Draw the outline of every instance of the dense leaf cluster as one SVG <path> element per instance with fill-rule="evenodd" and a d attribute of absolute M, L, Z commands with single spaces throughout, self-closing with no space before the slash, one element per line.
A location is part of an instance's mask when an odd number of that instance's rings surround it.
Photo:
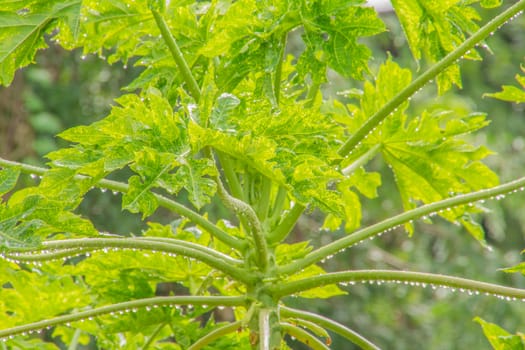
<path fill-rule="evenodd" d="M 0 159 L 0 251 L 4 259 L 0 259 L 0 332 L 9 347 L 57 348 L 43 337 L 29 336 L 29 332 L 51 329 L 46 334 L 67 344 L 94 343 L 100 348 L 200 349 L 209 344 L 215 348 L 288 348 L 287 334 L 317 350 L 330 346 L 329 329 L 364 348 L 373 349 L 377 346 L 341 324 L 316 315 L 286 307 L 287 297 L 324 298 L 347 293 L 338 285 L 363 281 L 431 284 L 523 300 L 525 291 L 460 278 L 402 271 L 344 271 L 327 274 L 318 263 L 362 241 L 403 226 L 412 234 L 414 220 L 435 215 L 462 226 L 478 241 L 485 245 L 483 229 L 470 216 L 484 210 L 482 201 L 524 189 L 524 178 L 498 186 L 498 176 L 481 161 L 491 153 L 486 147 L 472 144 L 467 136 L 489 124 L 483 114 L 429 109 L 415 115 L 410 106 L 411 95 L 435 78 L 440 95 L 461 82 L 457 58 L 482 59 L 476 48 L 493 31 L 525 8 L 525 1 L 520 1 L 481 28 L 477 23 L 481 19 L 474 5 L 497 7 L 500 1 L 392 1 L 415 59 L 433 67 L 413 80 L 411 70 L 398 66 L 390 56 L 375 73 L 368 65 L 372 51 L 358 40 L 386 30 L 375 11 L 360 0 L 249 0 L 183 1 L 129 0 L 105 1 L 78 0 L 6 1 L 0 13 L 0 84 L 9 85 L 16 70 L 33 62 L 36 52 L 52 44 L 104 57 L 111 63 L 133 64 L 143 68 L 142 73 L 126 87 L 107 117 L 92 124 L 71 128 L 57 135 L 71 145 L 48 154 L 48 168 L 44 169 Z M 122 194 L 122 208 L 148 219 L 160 206 L 182 217 L 168 224 L 150 222 L 148 229 L 122 236 L 101 232 L 77 210 L 87 193 L 98 189 Z M 369 170 L 368 162 L 379 158 L 391 168 L 404 210 L 399 215 L 360 229 L 364 198 L 376 198 L 383 180 L 380 174 Z M 349 235 L 316 250 L 307 241 L 288 245 L 285 240 L 300 216 L 314 210 L 324 214 L 323 230 L 344 230 Z M 348 92 L 345 99 L 324 98 L 320 86 L 326 82 L 329 71 L 363 86 Z M 491 96 L 523 103 L 520 89 L 506 87 Z M 36 186 L 14 190 L 22 172 L 41 176 Z M 300 52 L 287 51 L 287 37 L 298 30 L 304 46 Z M 210 205 L 221 205 L 230 212 L 213 223 L 206 212 Z M 159 285 L 175 283 L 180 289 L 162 299 Z M 232 308 L 231 322 L 220 322 L 219 311 L 225 306 Z M 501 330 L 479 320 L 489 338 Z M 523 344 L 523 337 L 514 336 L 511 342 Z M 520 264 L 511 271 L 524 271 Z"/>

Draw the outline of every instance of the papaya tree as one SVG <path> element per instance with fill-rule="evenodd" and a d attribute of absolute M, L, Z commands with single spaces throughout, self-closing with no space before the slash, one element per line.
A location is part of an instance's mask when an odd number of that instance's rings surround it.
<path fill-rule="evenodd" d="M 483 161 L 492 151 L 467 137 L 489 124 L 485 114 L 429 110 L 414 114 L 410 106 L 412 97 L 422 88 L 435 83 L 438 96 L 461 86 L 461 60 L 481 60 L 490 50 L 490 35 L 525 10 L 525 0 L 515 2 L 487 21 L 481 19 L 478 8 L 500 8 L 500 0 L 461 1 L 393 0 L 392 4 L 419 69 L 402 68 L 390 54 L 377 69 L 370 67 L 371 50 L 359 40 L 385 32 L 385 24 L 365 0 L 261 0 L 163 1 L 22 0 L 2 2 L 0 14 L 0 84 L 10 85 L 16 70 L 33 63 L 37 52 L 51 45 L 100 57 L 110 62 L 141 67 L 141 73 L 116 100 L 108 116 L 91 124 L 72 127 L 57 135 L 70 145 L 48 153 L 46 168 L 0 158 L 0 278 L 0 335 L 2 348 L 57 349 L 59 342 L 72 348 L 85 343 L 101 349 L 288 349 L 292 338 L 314 349 L 329 349 L 333 333 L 364 349 L 378 349 L 372 340 L 323 315 L 289 306 L 293 298 L 329 298 L 350 293 L 355 283 L 398 284 L 428 288 L 458 290 L 479 298 L 500 298 L 502 303 L 525 301 L 525 290 L 461 277 L 406 270 L 356 270 L 326 271 L 323 262 L 365 241 L 401 230 L 413 235 L 415 221 L 430 222 L 435 216 L 459 226 L 482 246 L 489 248 L 476 215 L 485 211 L 484 202 L 525 190 L 525 176 L 503 184 Z M 100 230 L 78 208 L 92 190 L 120 196 L 123 210 L 141 215 L 146 227 L 140 232 L 117 233 Z M 367 198 L 376 198 L 385 179 L 369 165 L 376 160 L 389 166 L 402 205 L 394 217 L 377 216 L 373 225 L 362 225 L 362 213 Z M 288 239 L 299 219 L 311 215 L 322 216 L 321 231 L 346 232 L 343 237 L 316 247 L 307 240 L 291 243 Z M 494 347 L 510 338 L 512 349 L 523 349 L 524 338 L 477 318 Z M 356 87 L 343 93 L 348 99 L 326 96 L 322 88 L 335 73 Z M 516 76 L 522 88 L 507 86 L 491 97 L 523 103 L 523 76 Z M 185 291 L 161 295 L 155 290 L 161 283 L 175 283 Z M 289 36 L 299 34 L 304 48 L 296 52 L 288 49 Z M 177 216 L 168 222 L 152 219 L 159 209 Z M 225 323 L 217 315 L 226 308 L 233 314 Z M 33 178 L 33 185 L 21 186 L 24 176 Z M 523 263 L 507 271 L 525 273 Z"/>

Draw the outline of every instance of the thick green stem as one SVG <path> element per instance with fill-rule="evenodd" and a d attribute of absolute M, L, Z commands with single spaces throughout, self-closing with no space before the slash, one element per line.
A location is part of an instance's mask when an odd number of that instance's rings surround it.
<path fill-rule="evenodd" d="M 215 330 L 207 334 L 201 338 L 196 342 L 189 347 L 188 350 L 199 350 L 201 349 L 210 343 L 220 338 L 225 335 L 235 332 L 242 326 L 242 321 L 238 321 L 226 325 Z"/>
<path fill-rule="evenodd" d="M 229 188 L 233 196 L 241 200 L 245 201 L 243 190 L 238 177 L 234 169 L 234 165 L 229 155 L 225 154 L 221 152 L 216 152 L 218 158 L 224 172 L 225 177 Z"/>
<path fill-rule="evenodd" d="M 152 14 L 164 40 L 166 43 L 182 76 L 188 87 L 188 89 L 194 99 L 198 102 L 201 94 L 200 89 L 184 57 L 182 52 L 179 47 L 175 39 L 171 33 L 166 22 L 162 16 L 156 11 L 152 10 Z"/>
<path fill-rule="evenodd" d="M 286 238 L 293 228 L 301 215 L 304 212 L 305 208 L 303 205 L 296 203 L 290 210 L 281 222 L 274 231 L 270 233 L 268 237 L 268 241 L 272 244 L 282 242 Z"/>
<path fill-rule="evenodd" d="M 235 259 L 228 255 L 222 253 L 218 251 L 211 248 L 206 247 L 202 245 L 182 240 L 164 237 L 135 237 L 131 239 L 141 240 L 156 241 L 163 242 L 167 244 L 174 244 L 187 247 L 193 249 L 202 251 L 204 253 L 217 258 L 222 259 L 235 266 L 240 266 L 244 263 L 241 260 Z"/>
<path fill-rule="evenodd" d="M 273 222 L 281 215 L 287 196 L 287 191 L 285 187 L 283 186 L 279 186 L 277 193 L 274 200 L 273 206 L 271 210 L 271 214 L 270 221 Z"/>
<path fill-rule="evenodd" d="M 349 175 L 351 174 L 360 167 L 365 165 L 367 163 L 378 153 L 381 148 L 381 144 L 377 144 L 372 147 L 354 162 L 343 169 L 342 172 L 345 175 Z"/>
<path fill-rule="evenodd" d="M 518 179 L 499 186 L 467 194 L 457 196 L 422 206 L 400 214 L 355 232 L 320 248 L 308 254 L 302 259 L 293 262 L 278 268 L 278 272 L 282 274 L 292 274 L 308 266 L 324 259 L 366 239 L 390 231 L 399 226 L 425 216 L 429 216 L 451 208 L 462 205 L 469 205 L 478 201 L 482 201 L 486 199 L 499 198 L 503 195 L 514 192 L 525 190 L 525 177 Z"/>
<path fill-rule="evenodd" d="M 217 184 L 217 192 L 223 203 L 224 204 L 238 215 L 246 219 L 249 227 L 249 231 L 253 237 L 258 265 L 259 265 L 264 272 L 268 265 L 269 253 L 263 229 L 261 223 L 258 218 L 257 215 L 251 206 L 243 201 L 232 196 L 225 189 L 220 178 L 216 175 L 215 179 Z"/>
<path fill-rule="evenodd" d="M 28 262 L 35 262 L 62 259 L 76 256 L 96 250 L 98 248 L 75 248 L 61 249 L 50 251 L 43 247 L 32 248 L 32 247 L 10 249 L 7 253 L 3 253 L 5 257 L 12 260 Z M 163 237 L 136 237 L 132 238 L 124 238 L 127 240 L 162 242 L 167 245 L 172 245 L 176 248 L 177 246 L 199 251 L 203 254 L 206 254 L 217 259 L 220 259 L 233 266 L 239 267 L 244 263 L 240 260 L 238 260 L 217 251 L 201 245 L 185 241 Z"/>
<path fill-rule="evenodd" d="M 283 331 L 289 334 L 290 336 L 294 337 L 299 341 L 305 344 L 312 349 L 317 350 L 331 350 L 328 346 L 308 332 L 303 329 L 286 322 L 281 322 L 281 326 Z"/>
<path fill-rule="evenodd" d="M 346 156 L 357 145 L 380 123 L 401 104 L 407 100 L 420 89 L 448 67 L 453 64 L 470 50 L 518 13 L 525 9 L 525 0 L 521 0 L 490 21 L 455 49 L 438 62 L 431 67 L 417 78 L 409 85 L 401 91 L 363 124 L 338 150 L 339 155 Z"/>
<path fill-rule="evenodd" d="M 89 310 L 77 312 L 73 314 L 64 315 L 36 322 L 6 329 L 0 330 L 0 338 L 4 338 L 38 331 L 55 326 L 85 320 L 104 315 L 122 312 L 132 312 L 138 308 L 151 308 L 163 306 L 186 305 L 230 306 L 244 306 L 246 302 L 245 298 L 241 296 L 170 296 L 166 297 L 155 297 L 136 300 L 109 305 Z"/>
<path fill-rule="evenodd" d="M 216 153 L 223 171 L 231 193 L 233 197 L 246 202 L 246 197 L 243 190 L 238 177 L 234 169 L 234 165 L 229 155 L 225 154 L 221 152 Z M 248 231 L 248 224 L 245 217 L 239 216 L 238 218 L 242 226 Z M 213 159 L 211 151 L 207 151 L 209 159 Z M 226 198 L 221 198 L 224 200 Z M 231 206 L 228 207 L 231 209 Z"/>
<path fill-rule="evenodd" d="M 212 267 L 229 275 L 237 280 L 245 283 L 249 283 L 253 281 L 253 277 L 250 277 L 244 270 L 232 265 L 228 258 L 212 256 L 205 252 L 186 246 L 178 245 L 171 243 L 170 244 L 163 242 L 121 238 L 82 238 L 80 239 L 71 239 L 46 241 L 41 244 L 46 249 L 82 249 L 87 248 L 102 249 L 106 248 L 127 249 L 135 249 L 155 251 L 185 256 L 196 259 Z"/>
<path fill-rule="evenodd" d="M 266 219 L 268 215 L 270 207 L 270 200 L 272 188 L 272 181 L 265 176 L 261 176 L 262 185 L 260 191 L 260 196 L 256 208 L 258 218 L 262 221 Z"/>
<path fill-rule="evenodd" d="M 202 216 L 181 204 L 167 198 L 158 194 L 153 193 L 159 205 L 189 219 L 194 223 L 199 225 L 215 237 L 231 247 L 239 251 L 243 251 L 245 248 L 245 242 L 229 235 L 229 234 L 222 230 Z M 10 161 L 0 158 L 0 167 L 19 167 L 22 172 L 43 176 L 49 169 L 28 165 L 21 163 Z M 117 192 L 125 193 L 129 190 L 129 186 L 127 184 L 111 180 L 101 179 L 95 186 L 105 189 Z M 85 175 L 76 175 L 75 179 L 81 180 L 87 178 Z"/>
<path fill-rule="evenodd" d="M 314 322 L 315 323 L 320 326 L 336 333 L 347 339 L 364 350 L 379 350 L 379 347 L 374 344 L 359 334 L 343 325 L 328 318 L 313 313 L 282 306 L 280 308 L 281 317 L 292 317 Z"/>
<path fill-rule="evenodd" d="M 407 271 L 391 270 L 357 270 L 331 273 L 280 284 L 268 288 L 275 296 L 282 297 L 319 287 L 332 284 L 354 282 L 372 282 L 380 284 L 388 282 L 401 283 L 414 286 L 422 286 L 445 287 L 474 294 L 478 294 L 482 293 L 494 296 L 508 300 L 520 300 L 525 301 L 525 289 L 507 287 L 495 284 L 446 275 Z"/>
<path fill-rule="evenodd" d="M 280 349 L 281 339 L 282 337 L 281 332 L 281 328 L 279 325 L 279 320 L 277 312 L 275 308 L 261 308 L 259 311 L 258 327 L 259 331 L 259 350 L 273 350 Z"/>
<path fill-rule="evenodd" d="M 271 328 L 269 316 L 269 311 L 261 309 L 259 315 L 259 350 L 271 350 L 270 345 L 270 340 Z"/>

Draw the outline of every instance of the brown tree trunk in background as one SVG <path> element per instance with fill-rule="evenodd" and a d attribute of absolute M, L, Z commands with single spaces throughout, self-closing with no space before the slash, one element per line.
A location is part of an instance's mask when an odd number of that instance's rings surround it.
<path fill-rule="evenodd" d="M 18 72 L 9 88 L 4 87 L 0 88 L 0 156 L 6 157 L 12 160 L 19 160 L 33 153 L 32 145 L 31 144 L 34 137 L 32 129 L 28 123 L 27 118 L 27 112 L 24 107 L 24 102 L 23 95 L 25 83 L 22 74 Z"/>

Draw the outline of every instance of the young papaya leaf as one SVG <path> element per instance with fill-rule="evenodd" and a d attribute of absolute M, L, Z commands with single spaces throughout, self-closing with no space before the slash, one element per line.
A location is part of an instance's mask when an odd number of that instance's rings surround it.
<path fill-rule="evenodd" d="M 151 25 L 145 25 L 149 21 L 153 21 L 152 16 L 148 9 L 145 5 L 145 1 L 126 1 L 119 0 L 110 2 L 88 1 L 82 1 L 81 15 L 83 19 L 80 25 L 79 31 L 82 35 L 73 36 L 61 33 L 58 37 L 60 44 L 69 49 L 82 45 L 84 54 L 95 53 L 103 55 L 103 49 L 116 49 L 107 60 L 111 63 L 121 60 L 125 64 L 143 42 L 143 36 L 157 34 L 156 27 Z M 131 36 L 127 35 L 127 30 L 132 30 L 135 35 Z"/>
<path fill-rule="evenodd" d="M 314 5 L 303 8 L 301 12 L 302 23 L 305 29 L 304 40 L 306 48 L 299 60 L 298 67 L 299 73 L 303 75 L 310 73 L 315 83 L 321 83 L 325 81 L 325 67 L 328 66 L 345 77 L 351 77 L 357 79 L 362 79 L 363 73 L 367 73 L 368 61 L 372 52 L 365 46 L 357 42 L 358 38 L 377 34 L 385 30 L 384 24 L 378 17 L 373 9 L 360 6 L 361 1 L 354 2 L 338 3 L 328 7 Z"/>
<path fill-rule="evenodd" d="M 194 159 L 190 158 L 184 159 L 176 159 L 176 156 L 170 153 L 160 153 L 153 149 L 146 149 L 135 153 L 134 162 L 129 166 L 133 171 L 139 174 L 140 178 L 135 176 L 131 178 L 129 182 L 130 188 L 128 192 L 124 194 L 123 201 L 124 208 L 134 212 L 142 211 L 144 216 L 150 215 L 157 207 L 157 201 L 149 191 L 156 187 L 161 187 L 171 193 L 177 193 L 184 187 L 188 192 L 190 201 L 198 208 L 209 202 L 214 193 L 216 188 L 215 183 L 209 176 L 216 174 L 216 170 L 212 162 L 207 159 Z M 176 173 L 170 173 L 176 166 L 177 168 Z"/>
<path fill-rule="evenodd" d="M 187 158 L 178 169 L 173 179 L 176 183 L 185 188 L 188 193 L 190 202 L 198 209 L 210 202 L 211 198 L 215 193 L 216 189 L 216 183 L 210 176 L 216 175 L 217 171 L 212 161 L 208 159 L 199 159 Z"/>
<path fill-rule="evenodd" d="M 510 273 L 520 273 L 524 275 L 525 275 L 525 262 L 522 262 L 514 266 L 503 269 L 503 271 Z M 525 249 L 523 252 L 522 250 L 522 254 L 525 253 Z"/>
<path fill-rule="evenodd" d="M 228 117 L 231 111 L 235 109 L 240 103 L 240 101 L 234 94 L 223 93 L 218 97 L 216 102 L 211 112 L 210 119 L 210 125 L 215 129 L 222 130 L 226 130 L 231 127 L 228 121 Z"/>
<path fill-rule="evenodd" d="M 64 139 L 76 143 L 74 147 L 52 152 L 47 157 L 52 160 L 54 166 L 71 168 L 77 172 L 98 178 L 118 169 L 122 168 L 136 160 L 134 154 L 139 154 L 146 149 L 155 150 L 160 153 L 170 153 L 176 155 L 186 154 L 189 148 L 184 123 L 179 113 L 175 113 L 167 100 L 161 96 L 159 91 L 155 89 L 148 89 L 142 98 L 133 94 L 123 95 L 117 101 L 122 105 L 114 107 L 108 117 L 88 126 L 80 126 L 69 129 L 58 135 Z"/>
<path fill-rule="evenodd" d="M 511 334 L 502 328 L 495 324 L 487 322 L 477 316 L 474 320 L 475 322 L 479 323 L 483 330 L 485 336 L 491 345 L 494 350 L 521 350 L 525 348 L 525 335 L 520 333 L 515 335 Z"/>
<path fill-rule="evenodd" d="M 67 313 L 74 309 L 87 307 L 92 301 L 84 287 L 62 269 L 62 262 L 47 263 L 38 268 L 37 273 L 27 266 L 23 268 L 0 259 L 0 282 L 4 286 L 9 285 L 9 288 L 0 288 L 0 312 L 4 315 L 0 320 L 0 328 L 4 329 L 18 325 L 38 321 Z M 31 302 L 35 297 L 42 302 L 37 303 Z"/>
<path fill-rule="evenodd" d="M 0 85 L 10 85 L 16 70 L 33 62 L 36 52 L 47 47 L 43 34 L 51 33 L 58 25 L 69 29 L 72 34 L 78 35 L 78 20 L 80 11 L 81 1 L 77 0 L 62 1 L 54 0 L 53 1 L 33 2 L 27 4 L 23 2 L 10 2 L 3 4 L 0 13 Z"/>
<path fill-rule="evenodd" d="M 282 184 L 284 183 L 284 178 L 281 172 L 276 167 L 276 163 L 272 161 L 276 153 L 276 144 L 267 138 L 248 135 L 238 137 L 221 131 L 203 128 L 191 121 L 188 126 L 188 131 L 193 151 L 197 152 L 204 147 L 209 146 L 229 155 L 258 171 L 267 177 Z"/>
<path fill-rule="evenodd" d="M 9 168 L 1 169 L 0 172 L 0 197 L 6 193 L 10 191 L 15 187 L 18 180 L 19 174 L 20 176 L 20 169 L 18 168 L 12 167 L 14 168 Z"/>
<path fill-rule="evenodd" d="M 505 85 L 502 87 L 502 91 L 494 93 L 488 93 L 483 95 L 486 96 L 499 99 L 505 101 L 513 102 L 518 103 L 525 103 L 525 76 L 516 75 L 515 78 L 521 86 L 521 89 L 515 86 L 509 85 Z M 525 73 L 525 66 L 521 66 L 521 70 Z"/>
<path fill-rule="evenodd" d="M 356 192 L 357 191 L 366 197 L 371 198 L 377 197 L 377 189 L 381 184 L 381 178 L 379 173 L 366 172 L 363 167 L 359 167 L 341 181 L 337 183 L 337 188 L 341 195 L 340 201 L 343 203 L 344 212 L 344 216 L 337 216 L 332 213 L 327 216 L 323 224 L 323 229 L 327 229 L 333 231 L 339 229 L 344 219 L 344 227 L 346 232 L 351 232 L 360 226 L 362 214 L 361 209 L 361 202 Z"/>
<path fill-rule="evenodd" d="M 502 1 L 500 0 L 481 0 L 480 3 L 481 6 L 485 8 L 494 8 L 499 7 L 502 3 Z"/>
<path fill-rule="evenodd" d="M 351 186 L 356 188 L 360 193 L 368 198 L 372 199 L 377 197 L 377 190 L 381 185 L 381 175 L 376 172 L 366 172 L 362 166 L 354 171 L 352 173 L 346 181 L 345 179 L 346 185 Z"/>
<path fill-rule="evenodd" d="M 380 145 L 379 151 L 394 173 L 396 181 L 405 209 L 412 209 L 419 203 L 430 203 L 446 198 L 455 193 L 466 193 L 496 185 L 499 179 L 481 160 L 491 153 L 485 148 L 468 144 L 463 136 L 485 127 L 488 122 L 482 114 L 462 114 L 444 111 L 423 112 L 420 116 L 409 118 L 405 111 L 409 104 L 407 102 L 393 113 L 378 127 L 370 134 L 347 160 L 350 164 L 356 161 L 373 147 Z M 349 106 L 353 117 L 347 123 L 350 130 L 356 130 L 362 122 L 372 115 L 404 85 L 408 84 L 411 78 L 408 71 L 399 67 L 389 59 L 380 69 L 374 84 L 365 82 L 363 94 L 360 98 L 360 108 Z M 462 217 L 469 209 L 462 207 L 439 213 L 448 220 L 461 222 L 476 239 L 482 242 L 483 233 L 480 226 L 473 224 L 468 217 Z M 478 210 L 472 206 L 473 212 Z"/>
<path fill-rule="evenodd" d="M 108 302 L 120 302 L 132 299 L 151 297 L 155 296 L 155 288 L 157 283 L 177 282 L 189 288 L 194 292 L 198 289 L 199 283 L 213 270 L 205 264 L 195 261 L 191 261 L 185 257 L 144 251 L 129 250 L 111 251 L 106 251 L 91 252 L 90 258 L 68 268 L 69 274 L 86 276 L 85 281 L 91 290 L 91 293 Z M 98 274 L 97 271 L 108 271 L 104 274 Z"/>
<path fill-rule="evenodd" d="M 292 188 L 292 194 L 296 200 L 304 205 L 310 203 L 314 206 L 319 208 L 325 212 L 332 213 L 341 218 L 345 217 L 345 207 L 346 201 L 344 201 L 340 192 L 328 188 L 327 181 L 334 180 L 341 178 L 341 174 L 327 166 L 323 162 L 315 158 L 300 157 L 304 160 L 297 165 L 290 181 Z M 350 198 L 347 193 L 346 198 Z"/>
<path fill-rule="evenodd" d="M 227 54 L 231 56 L 236 54 L 232 50 L 239 50 L 242 46 L 246 51 L 246 46 L 251 43 L 246 43 L 248 38 L 251 39 L 255 31 L 262 26 L 261 17 L 252 15 L 257 9 L 256 2 L 249 0 L 242 0 L 229 4 L 225 4 L 219 9 L 223 14 L 214 21 L 214 31 L 210 33 L 206 44 L 199 49 L 198 53 L 209 58 L 226 55 Z"/>
<path fill-rule="evenodd" d="M 158 208 L 158 202 L 153 194 L 150 190 L 154 184 L 154 179 L 145 179 L 144 181 L 138 176 L 133 176 L 128 179 L 129 190 L 123 195 L 122 202 L 123 209 L 125 209 L 133 213 L 137 213 L 141 212 L 143 217 L 144 218 L 152 214 Z"/>
<path fill-rule="evenodd" d="M 371 51 L 364 45 L 357 42 L 357 38 L 367 36 L 371 36 L 384 31 L 384 25 L 373 9 L 364 7 L 350 7 L 345 13 L 336 15 L 335 19 L 326 24 L 320 24 L 319 28 L 327 33 L 328 39 L 323 46 L 324 50 L 328 55 L 328 65 L 343 76 L 358 79 L 362 79 L 363 73 L 367 73 L 368 61 L 371 55 Z"/>
<path fill-rule="evenodd" d="M 413 55 L 416 60 L 420 60 L 423 55 L 431 64 L 437 62 L 462 43 L 468 35 L 473 33 L 480 27 L 476 24 L 481 18 L 476 10 L 472 7 L 472 3 L 480 1 L 470 1 L 466 2 L 453 0 L 449 1 L 413 0 L 393 0 L 392 4 L 403 28 Z M 438 92 L 442 94 L 454 85 L 461 87 L 460 69 L 458 65 L 452 65 L 437 77 Z M 463 58 L 472 59 L 480 59 L 479 53 L 473 49 Z M 496 5 L 493 1 L 489 2 L 485 1 L 481 4 L 491 7 Z"/>

